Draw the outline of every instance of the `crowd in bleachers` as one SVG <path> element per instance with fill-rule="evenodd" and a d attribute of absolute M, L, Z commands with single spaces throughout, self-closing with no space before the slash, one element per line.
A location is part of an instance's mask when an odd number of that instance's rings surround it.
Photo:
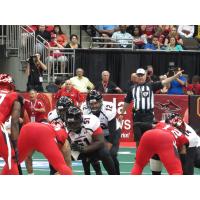
<path fill-rule="evenodd" d="M 124 45 L 124 43 L 131 43 L 133 49 L 161 50 L 173 51 L 190 50 L 199 50 L 200 29 L 198 25 L 197 26 L 193 25 L 118 25 L 120 26 L 112 25 L 100 25 L 96 26 L 88 26 L 87 29 L 92 29 L 92 36 L 98 37 L 102 38 L 101 44 L 103 40 L 106 45 L 99 45 L 99 47 L 110 48 L 108 47 L 127 48 L 131 45 Z M 113 42 L 118 43 L 114 45 Z M 110 42 L 112 45 L 109 45 Z"/>

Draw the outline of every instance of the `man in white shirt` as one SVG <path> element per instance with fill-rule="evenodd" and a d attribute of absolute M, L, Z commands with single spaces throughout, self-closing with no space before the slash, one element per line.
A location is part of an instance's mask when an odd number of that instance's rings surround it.
<path fill-rule="evenodd" d="M 94 86 L 90 81 L 88 78 L 83 76 L 84 72 L 85 71 L 81 68 L 77 68 L 76 72 L 76 76 L 71 78 L 71 80 L 70 78 L 72 84 L 75 88 L 81 92 L 85 92 L 86 93 L 92 89 L 94 88 Z"/>

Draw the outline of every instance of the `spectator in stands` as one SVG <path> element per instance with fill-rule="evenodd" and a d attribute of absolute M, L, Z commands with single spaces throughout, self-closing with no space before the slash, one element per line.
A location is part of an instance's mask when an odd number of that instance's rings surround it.
<path fill-rule="evenodd" d="M 131 80 L 127 82 L 125 89 L 124 87 L 124 92 L 128 92 L 128 91 L 133 85 L 137 83 L 138 79 L 137 81 L 138 77 L 136 73 L 132 73 L 131 76 Z"/>
<path fill-rule="evenodd" d="M 70 41 L 65 47 L 65 48 L 69 48 L 74 49 L 81 48 L 81 45 L 79 44 L 78 37 L 76 34 L 72 34 L 70 37 Z"/>
<path fill-rule="evenodd" d="M 139 26 L 134 26 L 133 29 L 133 34 L 132 32 L 133 36 L 133 43 L 135 47 L 135 49 L 143 49 L 145 44 L 147 44 L 147 41 L 145 36 L 143 35 L 141 35 L 141 30 Z"/>
<path fill-rule="evenodd" d="M 148 41 L 150 39 L 151 40 L 155 32 L 156 26 L 154 25 L 142 25 L 140 26 L 141 30 L 141 34 L 145 34 L 144 35 Z"/>
<path fill-rule="evenodd" d="M 166 38 L 165 37 L 164 45 L 167 46 L 167 44 L 168 44 L 171 37 L 175 37 L 176 38 L 177 44 L 182 45 L 183 45 L 183 41 L 178 32 L 177 31 L 177 27 L 175 26 L 174 25 L 171 29 L 171 30 Z"/>
<path fill-rule="evenodd" d="M 144 47 L 144 49 L 149 50 L 160 50 L 161 49 L 160 44 L 158 40 L 158 36 L 155 36 L 155 34 L 152 38 L 152 42 L 150 43 L 149 41 Z"/>
<path fill-rule="evenodd" d="M 184 88 L 186 85 L 187 79 L 182 75 L 181 75 L 170 83 L 170 86 L 168 90 L 168 94 L 172 94 L 183 95 L 184 93 Z M 173 73 L 170 75 L 168 76 L 171 76 L 172 74 L 172 76 L 181 70 L 179 67 L 177 67 L 173 69 Z"/>
<path fill-rule="evenodd" d="M 71 82 L 74 88 L 75 88 L 81 92 L 86 93 L 93 89 L 94 89 L 94 85 L 92 84 L 88 78 L 83 76 L 84 74 L 84 70 L 81 68 L 77 68 L 76 71 L 76 76 L 75 76 L 71 78 L 70 79 Z"/>
<path fill-rule="evenodd" d="M 94 27 L 96 28 L 98 33 L 100 34 L 98 35 L 97 36 L 107 37 L 111 37 L 113 33 L 119 30 L 118 26 L 116 25 L 98 25 Z"/>
<path fill-rule="evenodd" d="M 46 25 L 45 28 L 45 30 L 51 34 L 54 30 L 54 25 Z"/>
<path fill-rule="evenodd" d="M 182 51 L 183 49 L 181 45 L 177 44 L 176 38 L 173 36 L 172 35 L 169 39 L 169 42 L 165 48 L 165 50 L 172 51 Z"/>
<path fill-rule="evenodd" d="M 62 96 L 66 96 L 71 98 L 74 104 L 75 105 L 80 107 L 81 105 L 84 100 L 84 96 L 81 94 L 79 90 L 75 89 L 72 85 L 71 81 L 70 80 L 66 80 L 65 82 L 65 86 L 63 87 L 56 93 L 55 98 L 58 99 Z"/>
<path fill-rule="evenodd" d="M 188 95 L 200 95 L 200 77 L 198 75 L 194 75 L 192 78 L 192 83 L 187 86 L 186 90 Z"/>
<path fill-rule="evenodd" d="M 110 81 L 110 73 L 107 71 L 103 71 L 102 74 L 102 81 L 98 83 L 97 83 L 95 88 L 96 90 L 101 92 L 102 93 L 122 93 L 122 91 L 114 82 Z"/>
<path fill-rule="evenodd" d="M 30 57 L 27 61 L 26 75 L 28 76 L 27 88 L 27 92 L 28 91 L 32 89 L 35 89 L 36 91 L 43 92 L 43 85 L 42 87 L 43 79 L 43 71 L 47 70 L 47 66 L 40 60 L 40 54 L 36 54 L 32 56 L 30 56 Z"/>
<path fill-rule="evenodd" d="M 154 82 L 158 81 L 158 77 L 154 74 L 154 70 L 152 65 L 148 65 L 147 67 L 146 74 L 146 82 Z"/>
<path fill-rule="evenodd" d="M 66 46 L 67 42 L 68 44 L 68 39 L 66 34 L 64 34 L 62 30 L 60 25 L 55 25 L 53 31 L 54 34 L 56 34 L 56 40 L 58 44 L 62 45 L 62 47 Z"/>
<path fill-rule="evenodd" d="M 132 43 L 133 36 L 130 34 L 126 32 L 126 30 L 127 26 L 125 25 L 120 25 L 119 28 L 120 30 L 116 32 L 113 33 L 112 38 L 116 43 L 117 43 L 119 44 L 115 45 L 115 47 L 126 48 L 130 48 Z"/>
<path fill-rule="evenodd" d="M 156 94 L 167 94 L 169 86 L 165 85 L 164 87 L 163 85 L 163 88 L 157 91 L 156 90 Z M 165 75 L 161 75 L 160 74 L 159 79 L 161 82 L 167 78 L 167 76 Z"/>
<path fill-rule="evenodd" d="M 63 47 L 59 44 L 57 40 L 56 34 L 52 34 L 51 37 L 51 42 L 48 43 L 49 54 L 47 58 L 46 57 L 46 61 L 48 64 L 48 69 L 51 74 L 52 72 L 52 68 L 53 64 L 58 66 L 59 62 L 61 66 L 61 70 L 60 73 L 65 73 L 65 72 L 67 57 L 58 49 Z"/>
<path fill-rule="evenodd" d="M 51 83 L 48 85 L 46 87 L 47 92 L 53 93 L 57 93 L 60 88 L 61 90 L 61 87 L 64 82 L 62 78 L 58 77 L 57 79 L 56 77 L 55 83 Z"/>
<path fill-rule="evenodd" d="M 35 32 L 35 36 L 37 40 L 36 41 L 36 52 L 40 53 L 41 56 L 43 53 L 44 48 L 46 44 L 46 42 L 50 42 L 51 40 L 51 34 L 47 31 L 45 30 L 46 26 L 44 25 L 39 25 L 37 30 Z"/>
<path fill-rule="evenodd" d="M 178 32 L 182 38 L 192 38 L 194 34 L 194 25 L 179 25 L 178 28 Z"/>

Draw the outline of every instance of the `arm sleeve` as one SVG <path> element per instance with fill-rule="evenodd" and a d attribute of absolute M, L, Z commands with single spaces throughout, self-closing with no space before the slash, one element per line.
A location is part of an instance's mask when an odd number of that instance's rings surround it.
<path fill-rule="evenodd" d="M 129 90 L 124 100 L 124 102 L 128 103 L 132 103 L 131 102 L 133 99 L 132 93 L 132 89 L 129 89 Z"/>

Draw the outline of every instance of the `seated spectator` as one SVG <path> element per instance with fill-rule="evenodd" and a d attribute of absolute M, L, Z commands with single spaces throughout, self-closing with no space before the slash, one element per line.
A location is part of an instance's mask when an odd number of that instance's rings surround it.
<path fill-rule="evenodd" d="M 192 83 L 187 86 L 186 89 L 188 95 L 200 95 L 200 77 L 198 75 L 194 75 L 192 78 Z"/>
<path fill-rule="evenodd" d="M 141 30 L 141 34 L 145 34 L 144 35 L 148 41 L 149 38 L 151 40 L 155 32 L 156 26 L 154 25 L 142 25 L 140 26 Z"/>
<path fill-rule="evenodd" d="M 92 84 L 88 78 L 83 76 L 84 72 L 85 71 L 81 68 L 77 68 L 76 71 L 76 76 L 71 78 L 70 79 L 71 82 L 74 88 L 75 88 L 81 92 L 86 93 L 93 89 L 94 89 L 94 85 Z"/>
<path fill-rule="evenodd" d="M 163 86 L 163 88 L 157 91 L 156 90 L 156 94 L 167 94 L 168 90 L 169 87 L 167 86 Z M 165 75 L 160 75 L 159 78 L 160 81 L 162 81 L 166 79 L 168 77 Z"/>
<path fill-rule="evenodd" d="M 61 65 L 61 69 L 60 73 L 65 73 L 65 72 L 67 57 L 58 49 L 62 47 L 61 46 L 57 41 L 56 35 L 54 34 L 52 34 L 51 37 L 51 42 L 49 42 L 49 47 L 48 45 L 49 51 L 49 55 L 46 59 L 46 61 L 48 64 L 48 69 L 51 74 L 52 72 L 52 68 L 53 64 L 57 65 L 57 67 L 59 62 Z"/>
<path fill-rule="evenodd" d="M 165 35 L 164 35 L 162 27 L 158 26 L 157 26 L 155 30 L 155 31 L 154 35 L 158 37 L 158 40 L 161 46 L 164 44 Z"/>
<path fill-rule="evenodd" d="M 184 93 L 184 89 L 186 85 L 187 79 L 182 75 L 178 78 L 177 78 L 170 83 L 170 86 L 168 90 L 168 94 L 170 94 L 183 95 Z M 172 75 L 177 73 L 177 72 L 181 70 L 181 69 L 177 67 L 178 68 L 175 68 Z"/>
<path fill-rule="evenodd" d="M 149 50 L 160 50 L 161 49 L 160 44 L 158 40 L 158 37 L 154 35 L 152 39 L 152 40 L 151 44 L 149 41 L 144 47 L 144 49 Z"/>
<path fill-rule="evenodd" d="M 51 34 L 47 31 L 45 29 L 45 25 L 39 25 L 37 30 L 35 32 L 35 36 L 39 41 L 40 42 L 36 42 L 36 52 L 40 54 L 41 55 L 43 55 L 43 51 L 46 44 L 43 44 L 44 41 L 39 37 L 37 36 L 40 36 L 48 42 L 52 41 L 51 40 Z"/>
<path fill-rule="evenodd" d="M 74 49 L 81 48 L 81 46 L 78 41 L 78 36 L 76 34 L 72 34 L 70 37 L 70 41 L 67 45 L 66 43 L 66 47 L 65 45 L 64 48 L 69 48 Z"/>
<path fill-rule="evenodd" d="M 106 37 L 104 36 L 108 37 L 111 37 L 113 33 L 119 30 L 118 26 L 116 25 L 98 25 L 96 26 L 95 26 L 99 34 L 96 36 L 100 36 L 101 38 L 101 36 Z"/>
<path fill-rule="evenodd" d="M 124 87 L 124 92 L 128 92 L 133 85 L 136 84 L 137 84 L 138 75 L 137 77 L 136 73 L 132 73 L 131 76 L 131 80 L 127 82 L 125 89 Z"/>
<path fill-rule="evenodd" d="M 130 34 L 126 32 L 126 27 L 127 29 L 126 25 L 120 25 L 119 28 L 120 30 L 116 32 L 113 33 L 112 38 L 114 42 L 119 43 L 115 45 L 112 47 L 127 48 L 131 48 L 132 44 L 131 46 L 132 42 L 133 36 Z"/>
<path fill-rule="evenodd" d="M 194 25 L 179 25 L 178 28 L 178 32 L 182 38 L 192 38 L 194 33 Z"/>
<path fill-rule="evenodd" d="M 58 99 L 62 96 L 67 96 L 71 98 L 74 104 L 75 105 L 80 107 L 83 101 L 84 101 L 84 96 L 79 92 L 81 91 L 79 91 L 73 87 L 71 82 L 70 80 L 66 80 L 65 82 L 65 86 L 60 89 L 55 95 L 55 98 Z"/>
<path fill-rule="evenodd" d="M 103 71 L 102 74 L 102 81 L 98 83 L 97 83 L 95 88 L 96 90 L 101 92 L 102 93 L 122 93 L 122 91 L 114 82 L 110 81 L 110 73 L 107 71 Z"/>
<path fill-rule="evenodd" d="M 168 45 L 165 47 L 165 50 L 172 51 L 182 51 L 183 49 L 181 45 L 177 44 L 176 38 L 172 36 L 173 37 L 170 37 Z"/>
<path fill-rule="evenodd" d="M 146 82 L 154 82 L 159 81 L 158 77 L 154 74 L 154 70 L 152 65 L 148 65 L 147 67 L 146 74 L 147 72 L 146 78 Z"/>
<path fill-rule="evenodd" d="M 133 26 L 133 34 L 132 32 L 133 36 L 133 43 L 135 47 L 135 49 L 143 49 L 145 44 L 147 44 L 147 41 L 145 36 L 143 35 L 141 35 L 141 31 L 139 26 L 135 26 L 134 28 Z"/>
<path fill-rule="evenodd" d="M 61 87 L 63 83 L 63 79 L 61 78 L 56 78 L 55 83 L 51 83 L 48 85 L 46 87 L 47 92 L 53 93 L 57 93 L 60 88 L 61 90 Z"/>
<path fill-rule="evenodd" d="M 46 25 L 46 26 L 45 30 L 51 34 L 54 30 L 54 25 Z"/>
<path fill-rule="evenodd" d="M 166 38 L 165 39 L 164 44 L 166 47 L 169 42 L 169 40 L 171 37 L 175 37 L 177 42 L 177 44 L 182 45 L 183 45 L 183 41 L 179 34 L 178 34 L 176 26 L 173 26 L 171 29 L 171 30 Z"/>
<path fill-rule="evenodd" d="M 54 34 L 56 34 L 56 40 L 58 44 L 62 45 L 62 47 L 66 46 L 67 42 L 68 44 L 68 39 L 66 34 L 64 34 L 62 30 L 60 25 L 55 25 L 53 31 Z"/>

